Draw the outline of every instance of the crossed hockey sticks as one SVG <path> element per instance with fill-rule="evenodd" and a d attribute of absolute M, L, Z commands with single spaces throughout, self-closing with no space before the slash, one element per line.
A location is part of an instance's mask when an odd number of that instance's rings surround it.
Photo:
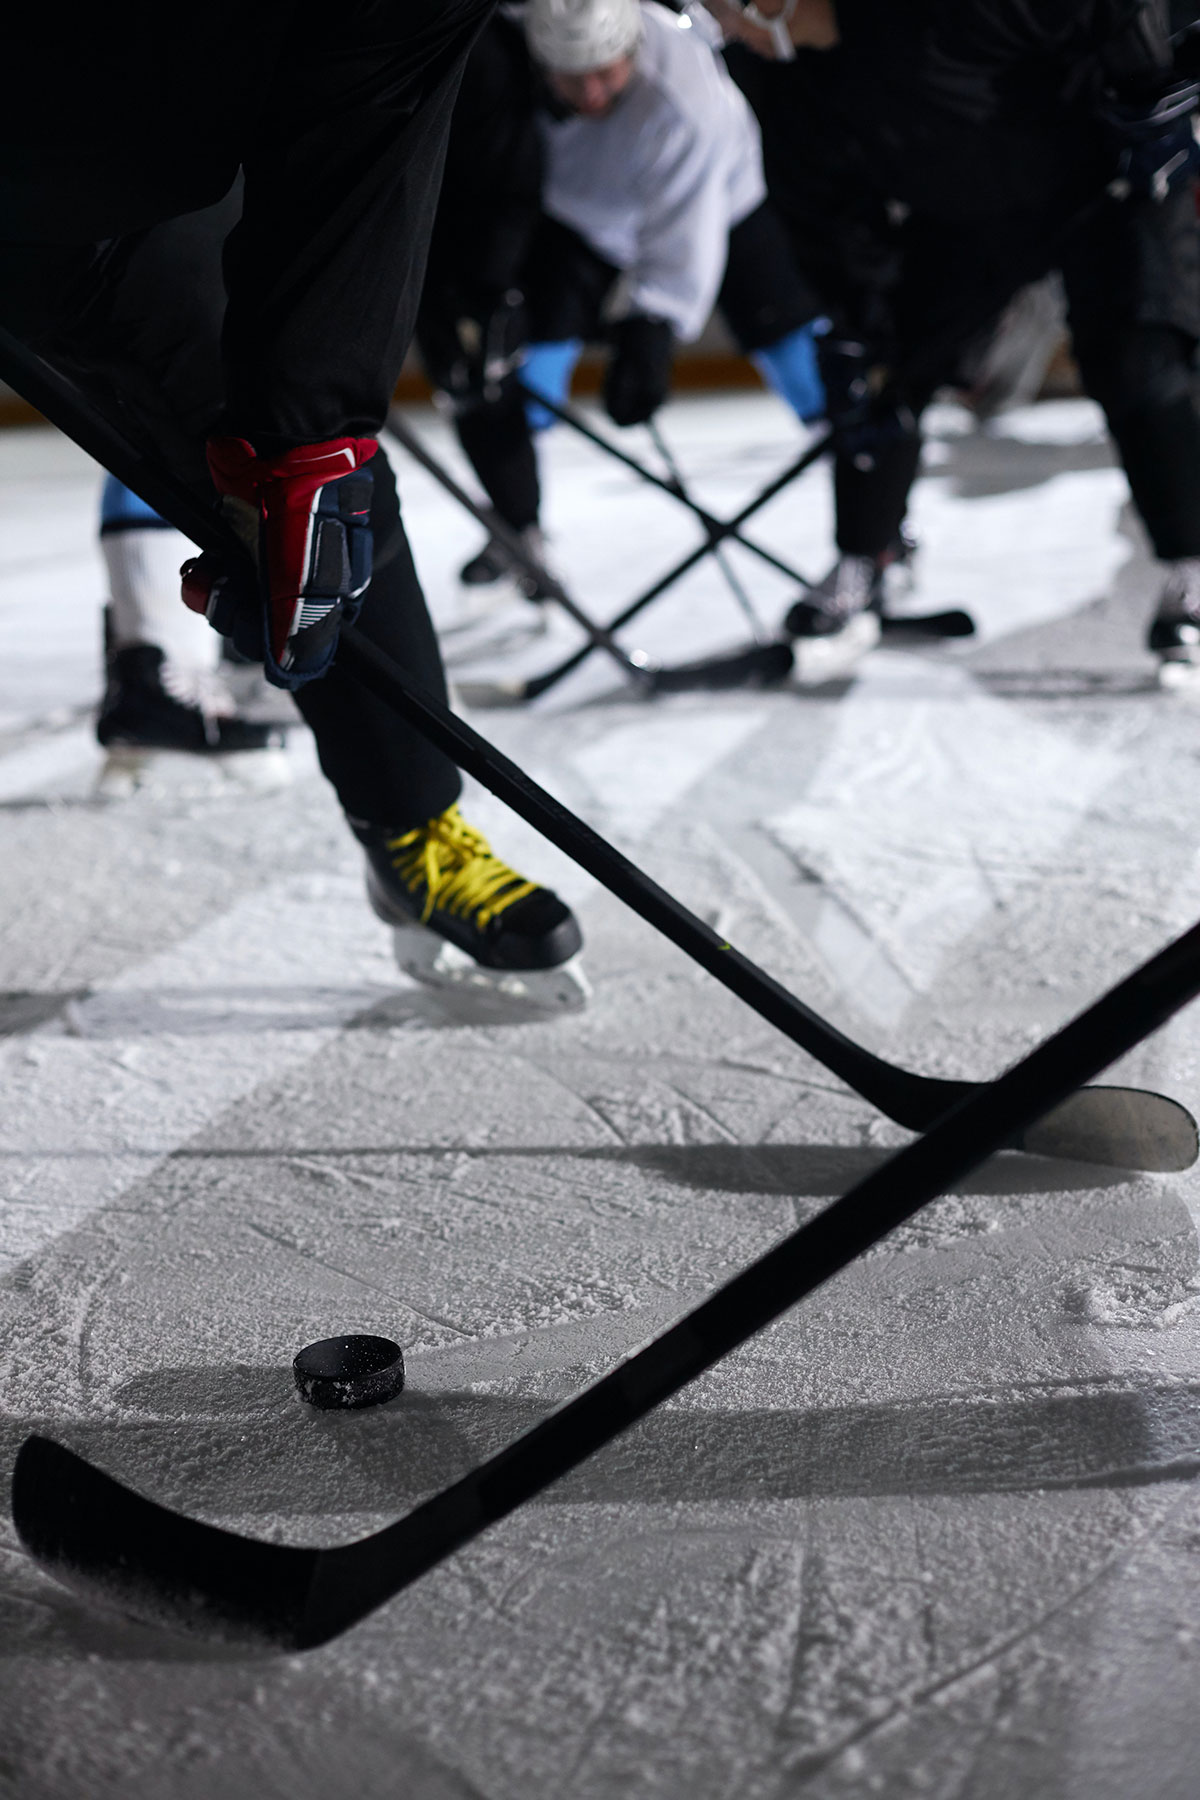
<path fill-rule="evenodd" d="M 554 414 L 698 515 L 706 533 L 703 541 L 628 604 L 602 631 L 610 638 L 725 542 L 733 539 L 792 577 L 796 573 L 769 552 L 741 536 L 741 526 L 824 455 L 832 442 L 832 432 L 824 432 L 729 520 L 720 520 L 681 495 L 678 489 L 588 427 L 573 411 L 558 406 L 531 389 L 523 389 L 526 398 Z M 749 662 L 751 673 L 719 683 L 695 679 L 700 671 L 721 666 L 719 662 L 656 672 L 660 692 L 669 686 L 746 685 L 761 658 L 774 657 L 775 665 L 767 680 L 784 679 L 792 664 L 786 644 L 753 646 L 742 658 L 726 659 L 731 671 L 742 659 Z M 488 698 L 493 705 L 533 699 L 555 686 L 590 656 L 598 646 L 594 637 L 554 667 L 518 684 L 488 686 Z M 483 522 L 509 548 L 489 518 Z M 399 436 L 393 416 L 389 426 Z"/>
<path fill-rule="evenodd" d="M 605 652 L 642 693 L 764 685 L 786 679 L 794 662 L 788 645 L 780 643 L 756 644 L 736 654 L 664 669 L 640 652 L 628 653 L 614 639 L 611 629 L 596 624 L 567 592 L 560 580 L 532 555 L 520 536 L 505 521 L 483 509 L 432 453 L 395 407 L 388 418 L 388 428 L 415 461 L 502 546 L 515 565 L 538 581 L 544 593 L 558 604 L 588 636 L 591 647 Z M 508 705 L 535 698 L 550 685 L 543 676 L 525 680 L 489 683 L 459 681 L 458 689 L 469 704 Z"/>
<path fill-rule="evenodd" d="M 834 432 L 828 429 L 778 478 L 769 483 L 733 520 L 723 521 L 700 504 L 685 483 L 651 420 L 651 434 L 669 471 L 665 479 L 606 435 L 594 429 L 576 409 L 541 395 L 533 388 L 521 387 L 528 401 L 537 405 L 652 486 L 672 497 L 694 515 L 707 535 L 699 554 L 691 554 L 642 594 L 634 599 L 607 629 L 618 629 L 671 587 L 705 555 L 713 554 L 730 582 L 731 573 L 722 561 L 721 550 L 726 542 L 734 542 L 809 592 L 817 585 L 790 564 L 741 532 L 742 524 L 833 447 Z M 901 639 L 931 637 L 940 639 L 972 636 L 975 629 L 973 618 L 962 609 L 954 608 L 921 615 L 882 614 L 881 626 L 886 636 Z M 569 671 L 566 663 L 538 678 L 550 686 Z"/>
<path fill-rule="evenodd" d="M 890 1118 L 910 1130 L 924 1131 L 980 1084 L 920 1075 L 880 1059 L 836 1029 L 725 941 L 451 711 L 423 690 L 356 627 L 344 627 L 338 648 L 342 666 L 406 718 L 432 742 L 754 1010 Z M 0 376 L 185 535 L 237 565 L 247 554 L 231 528 L 170 472 L 160 467 L 101 416 L 75 385 L 0 327 Z M 1010 1140 L 1011 1148 L 1120 1167 L 1164 1171 L 1191 1167 L 1199 1148 L 1196 1122 L 1186 1109 L 1162 1095 L 1125 1087 L 1091 1089 L 1068 1097 L 1054 1112 Z"/>
<path fill-rule="evenodd" d="M 541 408 L 649 484 L 683 504 L 699 520 L 709 537 L 705 553 L 727 542 L 735 542 L 782 575 L 808 590 L 815 584 L 772 551 L 745 536 L 740 526 L 745 520 L 725 521 L 705 509 L 686 489 L 668 462 L 668 477 L 662 477 L 606 435 L 594 429 L 578 411 L 522 383 L 520 389 L 528 403 Z M 783 474 L 782 483 L 787 486 L 831 448 L 833 434 L 826 429 Z M 751 504 L 751 511 L 743 516 L 749 518 L 781 490 L 773 481 Z M 679 574 L 671 575 L 672 584 Z"/>
<path fill-rule="evenodd" d="M 503 1449 L 393 1523 L 366 1538 L 333 1548 L 297 1547 L 248 1538 L 209 1525 L 149 1500 L 50 1439 L 33 1435 L 20 1447 L 13 1476 L 13 1517 L 21 1541 L 39 1563 L 65 1584 L 147 1623 L 290 1652 L 323 1644 L 356 1623 L 457 1550 L 562 1477 L 836 1274 L 1065 1099 L 1200 993 L 1200 924 L 1179 938 L 993 1083 L 975 1090 L 925 1136 L 902 1150 L 806 1225 L 794 1231 L 681 1319 Z"/>

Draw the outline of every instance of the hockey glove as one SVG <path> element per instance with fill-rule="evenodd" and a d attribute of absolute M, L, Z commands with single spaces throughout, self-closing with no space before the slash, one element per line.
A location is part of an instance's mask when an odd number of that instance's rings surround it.
<path fill-rule="evenodd" d="M 1127 101 L 1108 94 L 1100 106 L 1100 119 L 1117 158 L 1117 174 L 1109 190 L 1117 197 L 1149 198 L 1161 203 L 1168 195 L 1200 173 L 1200 146 L 1197 142 L 1197 104 L 1200 99 L 1200 83 L 1189 81 L 1176 84 L 1155 100 Z"/>
<path fill-rule="evenodd" d="M 457 412 L 467 412 L 482 404 L 494 404 L 515 377 L 528 332 L 524 295 L 512 288 L 499 295 L 447 296 L 446 314 L 431 330 L 427 324 L 422 331 L 422 344 L 431 365 L 430 373 L 437 386 L 448 396 Z"/>
<path fill-rule="evenodd" d="M 262 661 L 268 681 L 291 690 L 326 673 L 333 659 L 340 624 L 355 620 L 370 579 L 373 548 L 370 515 L 373 478 L 368 464 L 378 448 L 374 439 L 340 438 L 298 447 L 273 457 L 259 457 L 247 440 L 229 437 L 209 440 L 208 463 L 226 513 L 251 552 L 259 576 L 257 593 L 207 552 L 183 566 L 183 599 L 250 660 Z"/>
<path fill-rule="evenodd" d="M 674 335 L 669 322 L 635 313 L 619 321 L 613 329 L 613 352 L 606 372 L 603 397 L 607 412 L 615 424 L 623 427 L 642 424 L 649 420 L 667 398 L 671 381 Z"/>

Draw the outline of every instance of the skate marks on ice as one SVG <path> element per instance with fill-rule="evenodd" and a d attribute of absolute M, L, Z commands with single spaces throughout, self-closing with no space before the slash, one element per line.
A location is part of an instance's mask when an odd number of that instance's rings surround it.
<path fill-rule="evenodd" d="M 1009 706 L 979 691 L 964 669 L 892 653 L 868 663 L 840 707 L 836 736 L 801 802 L 766 821 L 770 833 L 823 893 L 812 940 L 857 1006 L 882 1025 L 895 1026 L 914 997 L 930 988 L 948 954 L 986 918 L 1053 871 L 1055 855 L 1123 768 L 1119 752 L 1018 714 Z"/>
<path fill-rule="evenodd" d="M 10 1268 L 108 1203 L 241 1097 L 319 1055 L 349 1026 L 437 1028 L 506 1020 L 466 999 L 396 991 L 401 980 L 387 952 L 387 938 L 368 914 L 356 876 L 321 875 L 280 881 L 248 896 L 177 946 L 135 965 L 98 989 L 74 994 L 10 994 L 0 1012 L 0 1066 L 7 1102 L 0 1128 L 0 1269 Z"/>
<path fill-rule="evenodd" d="M 1083 1380 L 1067 1386 L 1026 1384 L 961 1396 L 807 1411 L 781 1408 L 670 1406 L 531 1503 L 532 1512 L 566 1506 L 642 1508 L 834 1498 L 1043 1492 L 1049 1489 L 1110 1489 L 1192 1481 L 1200 1474 L 1200 1382 Z M 479 1460 L 548 1417 L 552 1402 L 486 1393 L 422 1393 L 375 1411 L 373 1427 L 341 1425 L 335 1443 L 299 1443 L 291 1398 L 271 1403 L 267 1394 L 286 1394 L 291 1371 L 246 1367 L 235 1400 L 224 1368 L 165 1369 L 132 1403 L 153 1409 L 167 1386 L 188 1398 L 189 1412 L 178 1419 L 57 1425 L 57 1439 L 98 1466 L 121 1471 L 154 1498 L 253 1534 L 259 1520 L 283 1517 L 304 1543 L 364 1533 L 467 1473 Z M 203 1405 L 216 1389 L 225 1391 L 226 1411 L 215 1418 Z M 177 1470 L 185 1457 L 192 1467 L 182 1494 Z M 40 1426 L 34 1421 L 16 1421 L 22 1438 Z"/>
<path fill-rule="evenodd" d="M 752 707 L 725 710 L 710 703 L 686 711 L 674 710 L 668 715 L 637 720 L 608 731 L 571 755 L 571 767 L 586 783 L 595 803 L 602 807 L 608 830 L 626 840 L 643 840 L 704 777 L 732 756 L 767 723 L 762 711 Z"/>

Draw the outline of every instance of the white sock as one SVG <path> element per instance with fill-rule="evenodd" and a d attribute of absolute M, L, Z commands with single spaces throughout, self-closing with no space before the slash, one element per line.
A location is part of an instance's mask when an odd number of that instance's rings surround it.
<path fill-rule="evenodd" d="M 160 647 L 169 660 L 186 670 L 214 671 L 220 663 L 220 638 L 200 615 L 187 608 L 180 597 L 180 565 L 196 552 L 186 537 L 170 528 L 139 526 L 102 535 L 100 542 L 108 574 L 110 594 L 110 617 L 114 643 L 118 649 L 135 644 L 151 644 Z"/>

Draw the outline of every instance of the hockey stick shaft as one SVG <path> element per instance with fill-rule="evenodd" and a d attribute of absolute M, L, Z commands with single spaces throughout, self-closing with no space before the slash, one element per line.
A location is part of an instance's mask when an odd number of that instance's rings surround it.
<path fill-rule="evenodd" d="M 993 1083 L 980 1087 L 919 1141 L 904 1149 L 806 1225 L 790 1235 L 658 1337 L 454 1486 L 388 1530 L 377 1549 L 397 1548 L 396 1588 L 560 1478 L 844 1269 L 1024 1129 L 1143 1040 L 1200 992 L 1200 929 L 1197 924 Z M 330 1589 L 313 1584 L 313 1623 L 326 1608 L 353 1607 L 354 1549 L 351 1545 Z M 431 1526 L 420 1570 L 411 1571 L 410 1541 Z M 362 1559 L 370 1583 L 379 1577 L 375 1556 Z M 448 1527 L 438 1548 L 438 1524 Z"/>
<path fill-rule="evenodd" d="M 587 635 L 593 646 L 609 655 L 623 671 L 641 685 L 645 685 L 645 667 L 638 664 L 617 644 L 609 630 L 593 621 L 568 593 L 561 582 L 528 549 L 517 532 L 495 513 L 490 513 L 469 494 L 429 450 L 394 407 L 389 414 L 388 427 L 407 452 L 443 489 L 496 539 L 519 569 L 540 583 L 544 590 Z"/>
<path fill-rule="evenodd" d="M 739 609 L 745 617 L 758 641 L 764 641 L 763 626 L 745 588 L 733 567 L 723 544 L 714 544 L 712 553 L 716 564 Z M 693 510 L 697 511 L 678 463 L 656 419 L 652 417 L 647 423 L 648 433 L 658 455 L 667 469 L 671 484 L 683 502 Z"/>
<path fill-rule="evenodd" d="M 544 409 L 561 422 L 568 425 L 584 438 L 638 475 L 648 484 L 671 496 L 693 513 L 709 535 L 709 549 L 729 537 L 780 573 L 810 589 L 813 583 L 775 554 L 742 534 L 739 526 L 780 490 L 773 485 L 737 522 L 723 521 L 701 506 L 680 482 L 663 478 L 605 435 L 593 429 L 579 413 L 521 383 L 520 389 L 526 400 Z M 789 472 L 787 481 L 795 480 L 811 464 L 805 456 Z M 820 441 L 820 454 L 829 446 L 829 438 L 826 434 Z"/>
<path fill-rule="evenodd" d="M 713 531 L 708 538 L 669 570 L 650 587 L 637 596 L 610 622 L 607 628 L 612 633 L 628 623 L 711 553 L 715 544 L 735 536 L 740 525 L 785 488 L 825 453 L 829 443 L 828 434 L 810 447 L 791 465 L 775 478 L 736 515 Z M 554 668 L 527 683 L 528 698 L 535 698 L 566 677 L 592 653 L 592 646 L 585 645 Z"/>
<path fill-rule="evenodd" d="M 540 583 L 549 598 L 556 601 L 597 647 L 604 650 L 644 693 L 767 683 L 785 679 L 791 668 L 791 657 L 782 644 L 762 641 L 758 623 L 746 601 L 746 609 L 756 632 L 756 644 L 748 650 L 707 659 L 692 665 L 664 668 L 640 652 L 626 653 L 609 631 L 592 620 L 539 560 L 531 554 L 516 531 L 503 520 L 485 510 L 438 460 L 396 410 L 389 415 L 389 429 L 415 461 L 504 547 L 516 565 Z M 523 681 L 498 684 L 495 692 L 509 702 L 533 699 L 540 690 L 538 676 Z M 464 694 L 473 684 L 463 683 Z"/>
<path fill-rule="evenodd" d="M 895 1119 L 920 1130 L 957 1098 L 958 1084 L 913 1075 L 882 1062 L 821 1019 L 781 985 L 733 947 L 468 725 L 420 687 L 356 627 L 343 627 L 339 659 L 361 684 L 394 708 L 425 736 L 626 904 L 767 1021 Z M 929 1081 L 931 1086 L 925 1105 L 915 1091 L 916 1113 L 908 1102 L 907 1084 Z M 894 1089 L 905 1088 L 905 1099 Z"/>

